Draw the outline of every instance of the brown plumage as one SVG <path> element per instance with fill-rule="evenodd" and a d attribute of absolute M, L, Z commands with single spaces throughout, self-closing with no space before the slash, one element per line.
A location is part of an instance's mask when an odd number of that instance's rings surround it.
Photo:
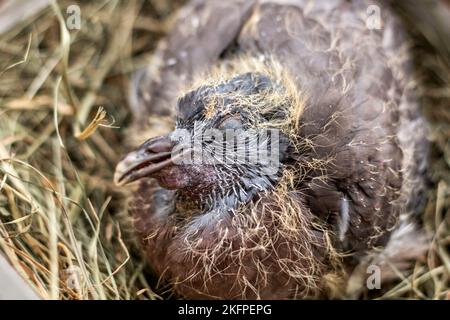
<path fill-rule="evenodd" d="M 382 30 L 369 30 L 364 19 L 369 3 L 364 1 L 248 0 L 218 1 L 191 1 L 180 11 L 175 26 L 159 47 L 149 68 L 138 72 L 133 82 L 130 101 L 135 120 L 132 130 L 133 143 L 140 143 L 154 136 L 167 135 L 149 140 L 127 156 L 117 167 L 116 180 L 120 182 L 140 181 L 132 197 L 130 210 L 152 271 L 164 282 L 172 285 L 177 293 L 187 298 L 287 298 L 317 296 L 344 278 L 344 273 L 388 243 L 391 233 L 408 224 L 413 214 L 420 210 L 423 199 L 426 162 L 426 126 L 420 115 L 407 40 L 400 23 L 381 2 Z M 280 153 L 282 165 L 275 178 L 267 179 L 257 169 L 246 166 L 176 165 L 170 162 L 169 155 L 175 144 L 168 134 L 175 128 L 175 117 L 177 128 L 192 128 L 194 123 L 221 129 L 222 124 L 244 128 L 278 128 L 284 138 Z"/>

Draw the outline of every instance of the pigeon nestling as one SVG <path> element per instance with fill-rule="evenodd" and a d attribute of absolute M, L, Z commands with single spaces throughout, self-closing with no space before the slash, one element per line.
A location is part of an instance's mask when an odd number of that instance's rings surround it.
<path fill-rule="evenodd" d="M 181 9 L 173 29 L 161 43 L 150 66 L 138 72 L 133 80 L 130 101 L 135 118 L 130 134 L 141 144 L 117 165 L 115 180 L 119 185 L 137 181 L 131 197 L 130 211 L 150 266 L 162 282 L 172 285 L 176 293 L 186 298 L 255 298 L 274 299 L 316 297 L 343 279 L 346 272 L 377 250 L 387 246 L 392 233 L 408 224 L 423 202 L 426 161 L 426 126 L 420 115 L 406 38 L 401 25 L 381 1 L 381 28 L 372 30 L 366 24 L 366 12 L 370 4 L 364 1 L 248 0 L 216 1 L 191 1 Z M 218 136 L 200 141 L 200 150 L 216 150 L 215 156 L 229 158 L 244 148 L 245 160 L 179 163 L 174 155 L 181 142 L 176 137 L 181 130 L 192 137 L 212 129 Z M 278 161 L 264 164 L 245 161 L 256 152 L 252 139 L 258 139 Z M 245 144 L 226 150 L 219 134 L 232 131 L 248 136 Z M 270 132 L 263 140 L 262 132 Z"/>

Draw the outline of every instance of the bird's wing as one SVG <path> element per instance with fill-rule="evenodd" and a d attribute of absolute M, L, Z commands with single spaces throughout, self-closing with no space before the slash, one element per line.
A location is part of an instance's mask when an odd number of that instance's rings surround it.
<path fill-rule="evenodd" d="M 400 105 L 405 98 L 405 88 L 408 75 L 404 68 L 408 54 L 407 48 L 401 38 L 402 30 L 395 27 L 389 8 L 380 6 L 383 22 L 381 30 L 370 30 L 366 24 L 368 1 L 329 1 L 327 6 L 318 1 L 282 1 L 272 1 L 268 0 L 258 6 L 244 27 L 238 40 L 238 46 L 242 51 L 276 57 L 284 64 L 308 99 L 301 120 L 299 134 L 307 143 L 299 156 L 297 165 L 307 172 L 299 187 L 307 196 L 308 206 L 315 215 L 327 220 L 343 234 L 341 238 L 347 248 L 361 250 L 384 243 L 389 235 L 388 230 L 394 226 L 399 216 L 401 201 L 397 201 L 402 187 L 403 156 L 404 146 L 398 139 Z M 416 112 L 417 102 L 412 98 L 406 107 L 411 112 Z M 423 139 L 423 135 L 419 133 L 415 139 Z M 388 48 L 391 42 L 396 48 Z"/>
<path fill-rule="evenodd" d="M 223 51 L 227 49 L 236 37 L 249 14 L 255 2 L 254 0 L 213 0 L 207 1 L 195 0 L 183 7 L 178 14 L 173 29 L 159 45 L 154 57 L 154 61 L 145 69 L 137 72 L 132 83 L 130 95 L 130 104 L 136 120 L 135 127 L 142 128 L 148 127 L 148 121 L 160 117 L 168 117 L 173 116 L 178 92 L 196 75 L 200 73 L 217 61 Z"/>

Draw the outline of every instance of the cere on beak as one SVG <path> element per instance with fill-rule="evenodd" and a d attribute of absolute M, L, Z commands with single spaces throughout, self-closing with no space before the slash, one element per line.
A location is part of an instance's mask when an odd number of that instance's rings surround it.
<path fill-rule="evenodd" d="M 149 177 L 166 167 L 173 164 L 171 156 L 174 144 L 167 136 L 159 136 L 148 140 L 135 150 L 125 156 L 117 165 L 114 176 L 114 182 L 118 185 L 124 185 L 145 177 Z"/>

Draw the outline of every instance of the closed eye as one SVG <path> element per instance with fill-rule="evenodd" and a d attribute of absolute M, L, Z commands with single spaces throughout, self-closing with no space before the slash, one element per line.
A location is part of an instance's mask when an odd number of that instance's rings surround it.
<path fill-rule="evenodd" d="M 243 124 L 239 116 L 235 115 L 234 116 L 230 116 L 221 121 L 217 127 L 218 127 L 218 129 L 226 130 L 227 129 L 239 129 L 243 127 Z"/>

